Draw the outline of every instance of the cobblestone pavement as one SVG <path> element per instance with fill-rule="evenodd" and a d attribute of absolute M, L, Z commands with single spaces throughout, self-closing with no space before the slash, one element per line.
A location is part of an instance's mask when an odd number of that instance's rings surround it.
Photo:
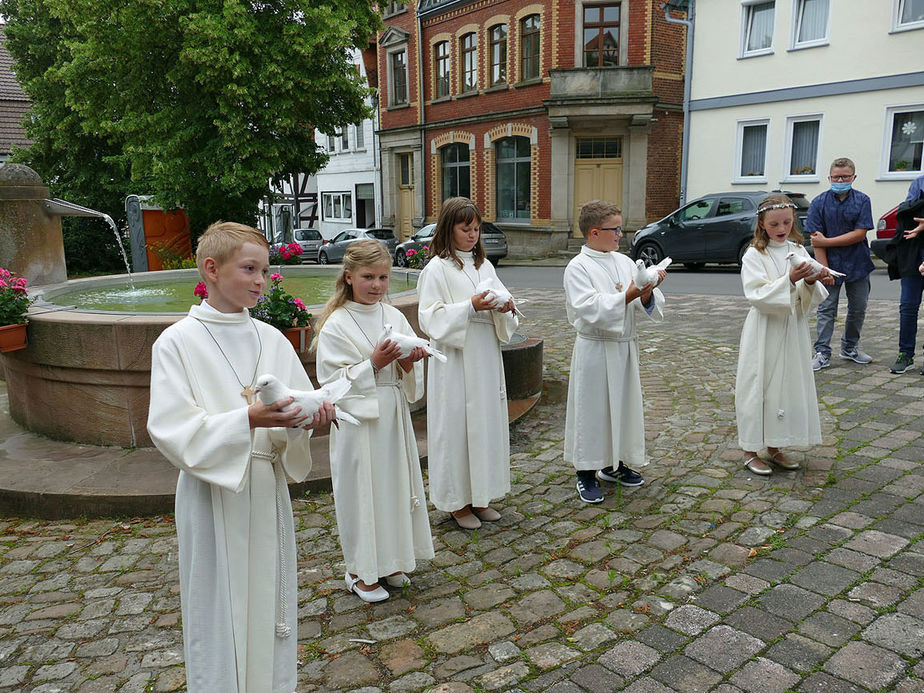
<path fill-rule="evenodd" d="M 757 478 L 744 470 L 735 443 L 733 389 L 738 337 L 746 309 L 743 298 L 670 297 L 663 326 L 644 325 L 641 341 L 650 458 L 645 485 L 634 490 L 610 487 L 600 506 L 585 506 L 576 499 L 572 470 L 562 462 L 564 402 L 572 339 L 558 291 L 534 291 L 525 332 L 545 337 L 546 388 L 542 403 L 511 429 L 513 492 L 500 504 L 503 520 L 465 534 L 432 510 L 436 558 L 419 566 L 411 588 L 378 605 L 366 605 L 344 591 L 332 498 L 320 495 L 296 502 L 300 567 L 300 691 L 532 691 L 571 692 L 744 691 L 924 691 L 924 589 L 924 471 L 924 380 L 916 369 L 898 377 L 888 373 L 897 335 L 897 302 L 870 301 L 864 346 L 877 359 L 870 367 L 837 360 L 818 376 L 825 444 L 796 456 L 804 470 Z M 170 516 L 127 520 L 51 522 L 9 519 L 0 523 L 0 688 L 34 691 L 168 691 L 184 689 L 174 527 Z"/>

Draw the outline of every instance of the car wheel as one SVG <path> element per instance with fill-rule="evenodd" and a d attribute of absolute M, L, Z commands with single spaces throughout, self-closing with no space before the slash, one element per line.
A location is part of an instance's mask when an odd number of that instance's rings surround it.
<path fill-rule="evenodd" d="M 664 255 L 660 248 L 654 243 L 646 243 L 639 248 L 637 252 L 637 257 L 645 262 L 646 266 L 657 264 L 663 259 Z"/>
<path fill-rule="evenodd" d="M 695 271 L 701 270 L 705 266 L 705 262 L 689 262 L 683 264 L 687 269 Z"/>
<path fill-rule="evenodd" d="M 406 253 L 400 250 L 395 253 L 395 265 L 400 268 L 408 268 L 408 262 Z"/>
<path fill-rule="evenodd" d="M 750 246 L 750 242 L 746 242 L 740 247 L 738 255 L 738 263 L 739 267 L 743 265 L 743 258 L 746 252 Z"/>
<path fill-rule="evenodd" d="M 318 259 L 318 264 L 325 265 L 329 264 L 327 253 L 323 252 L 319 252 Z"/>

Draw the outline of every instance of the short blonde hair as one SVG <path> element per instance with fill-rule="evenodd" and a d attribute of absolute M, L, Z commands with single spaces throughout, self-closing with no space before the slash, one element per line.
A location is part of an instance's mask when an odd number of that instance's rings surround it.
<path fill-rule="evenodd" d="M 829 172 L 835 168 L 849 168 L 855 175 L 856 169 L 854 162 L 850 159 L 846 157 L 841 157 L 834 159 L 829 169 Z"/>
<path fill-rule="evenodd" d="M 217 221 L 210 225 L 199 239 L 196 252 L 196 262 L 201 276 L 205 280 L 204 265 L 206 258 L 211 257 L 218 266 L 226 262 L 246 243 L 253 243 L 269 250 L 269 243 L 261 232 L 249 226 L 235 222 Z"/>
<path fill-rule="evenodd" d="M 614 204 L 601 200 L 593 200 L 586 203 L 580 208 L 578 222 L 582 235 L 586 238 L 590 230 L 597 228 L 603 223 L 607 217 L 616 215 L 622 216 L 621 209 Z"/>

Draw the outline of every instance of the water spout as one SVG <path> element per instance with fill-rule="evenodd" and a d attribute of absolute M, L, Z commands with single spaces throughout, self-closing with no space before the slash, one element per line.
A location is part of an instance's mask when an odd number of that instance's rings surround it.
<path fill-rule="evenodd" d="M 80 205 L 56 198 L 44 199 L 44 207 L 49 214 L 61 216 L 76 216 L 101 218 L 110 226 L 116 238 L 127 272 L 130 286 L 135 289 L 130 266 L 121 236 L 114 221 L 109 215 Z"/>

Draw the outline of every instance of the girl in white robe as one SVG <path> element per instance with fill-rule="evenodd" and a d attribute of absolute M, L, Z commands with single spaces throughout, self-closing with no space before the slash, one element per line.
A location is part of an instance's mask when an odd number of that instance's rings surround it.
<path fill-rule="evenodd" d="M 220 222 L 212 225 L 200 239 L 197 250 L 199 265 L 209 292 L 207 302 L 191 307 L 187 317 L 164 330 L 153 345 L 148 430 L 156 446 L 180 470 L 176 493 L 176 522 L 187 690 L 193 693 L 291 693 L 296 689 L 297 601 L 296 558 L 292 511 L 284 473 L 300 482 L 310 472 L 309 430 L 294 427 L 306 419 L 299 411 L 284 412 L 291 398 L 269 406 L 257 401 L 247 406 L 258 375 L 269 372 L 293 389 L 311 390 L 312 386 L 292 346 L 277 329 L 250 317 L 248 311 L 265 287 L 268 264 L 267 244 L 261 233 L 244 225 Z M 314 427 L 328 423 L 335 410 L 327 403 L 322 414 L 307 422 Z"/>
<path fill-rule="evenodd" d="M 387 323 L 399 334 L 414 335 L 403 313 L 382 301 L 387 291 L 391 258 L 380 241 L 364 240 L 349 245 L 334 293 L 318 323 L 316 373 L 321 384 L 346 376 L 352 383 L 350 392 L 337 405 L 360 421 L 359 426 L 342 423 L 330 432 L 331 472 L 340 543 L 346 566 L 346 587 L 367 602 L 381 601 L 390 595 L 378 582 L 383 578 L 389 586 L 398 587 L 411 583 L 407 575 L 415 569 L 417 559 L 430 559 L 434 554 L 418 453 L 409 405 L 423 396 L 423 349 L 418 347 L 401 359 L 399 347 L 391 340 L 378 341 Z"/>
<path fill-rule="evenodd" d="M 499 512 L 489 507 L 490 501 L 503 497 L 510 489 L 508 412 L 501 344 L 510 340 L 518 324 L 512 299 L 501 306 L 487 299 L 488 292 L 475 289 L 485 278 L 501 285 L 492 265 L 487 260 L 478 234 L 482 216 L 468 198 L 450 198 L 444 202 L 431 245 L 431 258 L 418 279 L 419 323 L 436 348 L 445 354 L 447 362 L 429 361 L 427 391 L 428 459 L 430 499 L 437 508 L 451 513 L 456 522 L 465 529 L 476 529 L 482 522 L 500 519 Z"/>
<path fill-rule="evenodd" d="M 766 447 L 770 463 L 787 470 L 799 469 L 799 463 L 788 458 L 780 448 L 786 446 L 812 446 L 822 441 L 814 376 L 810 361 L 811 347 L 808 317 L 828 293 L 822 284 L 834 281 L 825 271 L 817 277 L 807 262 L 793 267 L 787 258 L 788 253 L 795 252 L 802 258 L 809 259 L 796 226 L 795 205 L 784 195 L 771 195 L 759 204 L 754 241 L 743 257 L 741 275 L 744 293 L 751 305 L 741 334 L 735 393 L 735 402 L 739 444 L 744 453 L 744 464 L 753 474 L 768 475 L 773 471 L 757 454 Z"/>

